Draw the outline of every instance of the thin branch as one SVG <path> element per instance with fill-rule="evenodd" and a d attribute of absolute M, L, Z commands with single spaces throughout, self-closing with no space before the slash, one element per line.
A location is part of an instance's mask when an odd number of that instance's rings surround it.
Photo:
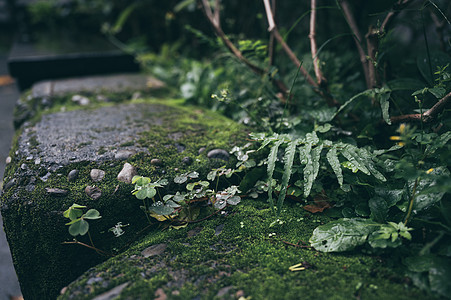
<path fill-rule="evenodd" d="M 376 69 L 377 54 L 379 47 L 379 29 L 374 29 L 371 25 L 369 30 L 365 37 L 366 38 L 368 55 L 367 58 L 368 79 L 370 86 L 367 88 L 373 88 L 378 87 L 378 81 Z"/>
<path fill-rule="evenodd" d="M 219 22 L 219 17 L 217 18 L 214 17 L 214 14 L 208 0 L 202 0 L 202 4 L 203 10 L 209 21 L 210 22 L 219 38 L 221 39 L 230 52 L 247 66 L 255 73 L 259 75 L 265 75 L 266 71 L 254 64 L 244 57 L 240 50 L 237 48 L 235 46 L 225 34 L 222 29 Z M 272 79 L 275 85 L 285 96 L 288 90 L 284 83 L 276 79 Z M 219 6 L 215 9 L 219 10 Z M 215 12 L 215 14 L 219 14 L 219 12 Z"/>
<path fill-rule="evenodd" d="M 316 0 L 311 0 L 311 6 L 310 27 L 310 31 L 309 36 L 311 48 L 311 52 L 313 61 L 314 70 L 318 85 L 321 86 L 325 86 L 327 83 L 326 79 L 321 71 L 320 66 L 319 68 L 318 51 L 316 41 L 315 36 L 316 38 L 316 17 L 317 11 Z"/>
<path fill-rule="evenodd" d="M 271 31 L 268 46 L 268 59 L 269 63 L 268 64 L 270 68 L 273 64 L 274 58 L 274 46 L 275 42 L 274 35 Z M 271 3 L 271 10 L 273 15 L 275 15 L 276 11 L 276 0 L 272 0 Z"/>
<path fill-rule="evenodd" d="M 283 49 L 286 53 L 290 59 L 303 74 L 307 81 L 310 85 L 317 88 L 319 86 L 310 75 L 303 67 L 300 61 L 291 49 L 284 40 L 280 34 L 275 24 L 272 12 L 270 8 L 269 0 L 263 0 L 264 3 L 269 26 L 268 30 L 273 34 L 276 39 L 281 45 Z"/>
<path fill-rule="evenodd" d="M 394 4 L 393 8 L 386 16 L 379 29 L 382 33 L 384 33 L 386 29 L 391 22 L 397 14 L 399 14 L 400 11 L 414 1 L 415 0 L 398 0 L 398 2 Z"/>
<path fill-rule="evenodd" d="M 353 36 L 359 55 L 362 66 L 364 73 L 366 84 L 368 89 L 372 88 L 369 75 L 368 62 L 367 57 L 361 43 L 362 43 L 363 38 L 359 30 L 356 22 L 350 8 L 349 4 L 347 0 L 341 0 L 339 3 L 342 11 L 347 22 L 353 34 Z"/>
<path fill-rule="evenodd" d="M 432 121 L 443 111 L 448 107 L 451 102 L 451 92 L 450 92 L 436 103 L 433 107 L 426 111 L 423 115 L 419 114 L 413 114 L 391 117 L 391 123 L 412 122 L 423 122 L 427 123 Z"/>
<path fill-rule="evenodd" d="M 214 16 L 215 20 L 218 25 L 220 24 L 220 0 L 215 0 L 215 9 Z"/>

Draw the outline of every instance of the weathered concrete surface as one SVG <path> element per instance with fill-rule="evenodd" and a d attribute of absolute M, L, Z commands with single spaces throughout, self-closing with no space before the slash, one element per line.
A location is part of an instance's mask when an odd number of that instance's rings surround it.
<path fill-rule="evenodd" d="M 6 84 L 0 84 L 0 180 L 3 179 L 4 170 L 6 166 L 6 160 L 9 152 L 14 131 L 13 124 L 13 109 L 16 102 L 19 97 L 19 93 L 16 86 L 13 81 Z M 13 265 L 9 248 L 3 228 L 3 222 L 0 214 L 0 300 L 9 300 L 11 296 L 19 296 L 21 293 Z M 0 75 L 3 79 L 3 83 L 10 79 L 7 75 L 6 64 L 6 57 L 0 54 Z M 2 187 L 2 182 L 0 182 L 0 191 Z"/>
<path fill-rule="evenodd" d="M 106 90 L 113 93 L 116 92 L 121 92 L 125 90 L 132 90 L 143 91 L 152 89 L 156 89 L 164 87 L 164 83 L 153 77 L 139 74 L 112 74 L 114 75 L 92 76 L 82 77 L 74 79 L 68 79 L 50 80 L 37 83 L 32 88 L 32 96 L 36 98 L 39 97 L 47 97 L 67 94 L 73 92 L 100 92 Z"/>
<path fill-rule="evenodd" d="M 100 210 L 102 218 L 92 222 L 90 233 L 96 247 L 113 253 L 137 238 L 133 234 L 118 240 L 108 230 L 118 222 L 129 224 L 128 231 L 139 232 L 146 224 L 146 219 L 139 209 L 141 203 L 130 193 L 134 186 L 116 180 L 126 161 L 138 169 L 138 174 L 156 178 L 174 175 L 178 172 L 197 170 L 205 173 L 212 163 L 206 154 L 210 150 L 218 148 L 229 148 L 245 136 L 241 128 L 233 122 L 218 115 L 198 109 L 185 108 L 172 101 L 141 101 L 118 104 L 94 102 L 87 106 L 78 106 L 69 98 L 65 101 L 49 108 L 60 112 L 46 113 L 25 122 L 18 131 L 11 162 L 6 171 L 4 183 L 4 193 L 1 199 L 1 210 L 16 269 L 25 299 L 51 299 L 56 297 L 61 289 L 89 268 L 106 259 L 90 249 L 78 245 L 61 243 L 73 241 L 64 224 L 68 221 L 61 215 L 73 202 Z M 92 169 L 102 170 L 106 174 L 100 180 L 91 178 Z M 96 191 L 96 197 L 87 194 L 87 187 Z M 85 243 L 90 243 L 85 235 L 79 239 Z M 190 157 L 191 165 L 181 162 Z M 209 150 L 199 154 L 200 147 Z M 158 160 L 160 164 L 151 164 L 151 160 Z M 42 112 L 38 103 L 36 110 Z"/>
<path fill-rule="evenodd" d="M 114 159 L 119 150 L 127 150 L 134 153 L 141 152 L 148 152 L 147 148 L 134 145 L 139 133 L 149 130 L 149 125 L 162 125 L 163 121 L 159 116 L 162 112 L 167 111 L 168 107 L 157 104 L 141 104 L 124 105 L 105 107 L 94 110 L 78 110 L 47 115 L 43 115 L 41 121 L 35 125 L 25 128 L 18 142 L 19 152 L 29 160 L 38 160 L 53 170 L 65 165 L 82 161 L 102 161 Z M 126 144 L 129 146 L 120 146 Z"/>

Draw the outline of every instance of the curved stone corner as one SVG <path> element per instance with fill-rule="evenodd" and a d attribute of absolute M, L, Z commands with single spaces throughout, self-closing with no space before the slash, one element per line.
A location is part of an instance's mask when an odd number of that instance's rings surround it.
<path fill-rule="evenodd" d="M 73 241 L 65 225 L 68 220 L 62 216 L 63 211 L 74 203 L 98 209 L 103 218 L 91 222 L 90 232 L 96 246 L 112 253 L 132 241 L 132 237 L 126 237 L 119 242 L 108 230 L 117 223 L 130 224 L 128 229 L 137 232 L 145 226 L 147 220 L 139 208 L 140 202 L 130 194 L 133 187 L 125 180 L 117 180 L 127 163 L 134 167 L 138 174 L 155 178 L 173 176 L 181 171 L 207 169 L 213 161 L 207 157 L 207 152 L 217 148 L 230 148 L 244 139 L 245 134 L 240 126 L 217 114 L 180 107 L 168 101 L 156 102 L 142 101 L 142 103 L 127 103 L 105 106 L 99 108 L 67 111 L 43 115 L 37 123 L 25 123 L 18 135 L 11 154 L 12 161 L 7 168 L 4 181 L 4 191 L 0 200 L 5 229 L 23 294 L 25 299 L 54 299 L 61 289 L 91 267 L 107 259 L 90 249 L 73 244 L 62 244 Z M 86 236 L 79 239 L 85 243 L 89 241 Z M 206 148 L 204 153 L 199 149 Z"/>

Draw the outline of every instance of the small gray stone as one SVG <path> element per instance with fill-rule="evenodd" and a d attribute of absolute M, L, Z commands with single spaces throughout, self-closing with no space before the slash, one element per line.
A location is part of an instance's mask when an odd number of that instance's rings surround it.
<path fill-rule="evenodd" d="M 114 288 L 95 297 L 93 300 L 111 300 L 116 298 L 121 294 L 122 290 L 128 286 L 130 282 L 127 282 L 115 287 Z"/>
<path fill-rule="evenodd" d="M 163 163 L 162 162 L 160 159 L 155 158 L 151 160 L 151 164 L 155 166 L 162 166 Z"/>
<path fill-rule="evenodd" d="M 77 179 L 79 174 L 79 170 L 75 169 L 74 169 L 70 171 L 68 175 L 68 181 L 73 181 Z"/>
<path fill-rule="evenodd" d="M 103 281 L 104 279 L 100 277 L 91 277 L 91 279 L 90 277 L 86 283 L 89 285 L 91 285 L 95 283 Z"/>
<path fill-rule="evenodd" d="M 115 155 L 115 159 L 120 160 L 124 160 L 128 158 L 134 154 L 134 152 L 129 150 L 119 150 Z"/>
<path fill-rule="evenodd" d="M 143 250 L 141 253 L 145 258 L 162 254 L 165 250 L 168 244 L 162 243 L 160 244 L 153 245 Z"/>
<path fill-rule="evenodd" d="M 12 179 L 6 183 L 6 184 L 3 189 L 5 191 L 9 189 L 17 183 L 17 179 L 15 178 Z"/>
<path fill-rule="evenodd" d="M 205 147 L 201 147 L 200 149 L 199 147 L 198 153 L 201 154 L 206 151 L 206 148 Z"/>
<path fill-rule="evenodd" d="M 68 191 L 64 189 L 56 188 L 46 188 L 47 193 L 52 194 L 50 195 L 61 196 L 66 196 L 68 193 Z"/>
<path fill-rule="evenodd" d="M 193 160 L 192 158 L 187 156 L 188 157 L 184 157 L 182 160 L 183 163 L 187 165 L 191 165 L 193 161 Z"/>
<path fill-rule="evenodd" d="M 90 173 L 90 175 L 93 181 L 96 182 L 101 182 L 105 175 L 105 171 L 98 169 L 92 169 Z"/>
<path fill-rule="evenodd" d="M 219 159 L 227 161 L 229 160 L 229 154 L 226 150 L 220 149 L 214 149 L 210 151 L 209 151 L 207 155 L 208 158 L 213 159 Z"/>
<path fill-rule="evenodd" d="M 10 164 L 12 160 L 13 159 L 9 156 L 8 156 L 5 161 L 6 165 Z"/>
<path fill-rule="evenodd" d="M 72 97 L 72 101 L 77 103 L 82 106 L 86 106 L 89 105 L 90 101 L 88 98 L 80 95 L 75 95 Z"/>
<path fill-rule="evenodd" d="M 44 182 L 46 182 L 51 175 L 51 174 L 52 173 L 48 172 L 43 176 L 39 178 Z"/>
<path fill-rule="evenodd" d="M 87 186 L 85 189 L 85 191 L 86 195 L 95 200 L 99 199 L 101 197 L 102 193 L 101 189 L 99 187 L 93 186 Z"/>
<path fill-rule="evenodd" d="M 128 163 L 125 163 L 122 169 L 118 175 L 117 177 L 118 181 L 124 182 L 127 183 L 131 183 L 134 176 L 137 175 L 137 172 L 135 167 Z"/>

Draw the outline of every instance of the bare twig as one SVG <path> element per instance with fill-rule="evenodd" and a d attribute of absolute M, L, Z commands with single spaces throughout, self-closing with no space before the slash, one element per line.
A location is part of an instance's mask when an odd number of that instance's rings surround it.
<path fill-rule="evenodd" d="M 214 16 L 215 20 L 218 25 L 220 24 L 220 0 L 215 0 L 215 9 Z"/>
<path fill-rule="evenodd" d="M 398 13 L 404 8 L 414 1 L 415 0 L 398 0 L 398 2 L 394 4 L 393 8 L 386 16 L 379 29 L 382 33 L 384 33 L 386 29 L 391 22 Z"/>
<path fill-rule="evenodd" d="M 397 116 L 391 117 L 391 123 L 412 122 L 422 122 L 427 123 L 433 121 L 438 115 L 441 112 L 447 108 L 451 102 L 451 92 L 450 92 L 436 103 L 433 107 L 426 111 L 423 115 L 419 114 L 413 114 Z"/>
<path fill-rule="evenodd" d="M 326 86 L 327 82 L 322 72 L 321 71 L 319 64 L 318 55 L 318 51 L 316 41 L 316 15 L 317 11 L 316 4 L 316 0 L 311 0 L 311 6 L 310 27 L 310 31 L 309 36 L 311 48 L 311 52 L 313 61 L 314 70 L 318 85 L 321 86 Z"/>
<path fill-rule="evenodd" d="M 99 254 L 103 254 L 102 255 L 114 257 L 115 255 L 104 251 L 92 246 L 79 241 L 74 239 L 74 241 L 68 242 L 64 242 L 61 244 L 76 244 L 87 247 L 88 248 L 94 250 Z"/>
<path fill-rule="evenodd" d="M 372 88 L 370 79 L 369 74 L 368 63 L 367 56 L 362 46 L 362 42 L 363 38 L 359 30 L 356 22 L 350 8 L 349 4 L 347 0 L 339 1 L 341 9 L 348 24 L 353 34 L 353 36 L 359 55 L 362 66 L 364 73 L 366 84 L 368 89 Z"/>
<path fill-rule="evenodd" d="M 377 55 L 379 44 L 379 30 L 374 28 L 370 26 L 369 30 L 365 37 L 366 38 L 368 55 L 367 56 L 368 81 L 369 85 L 368 88 L 373 88 L 378 87 L 379 81 L 378 83 L 378 78 L 376 70 Z"/>
<path fill-rule="evenodd" d="M 269 0 L 263 0 L 268 21 L 269 26 L 268 30 L 273 34 L 275 38 L 281 45 L 283 49 L 286 53 L 290 59 L 302 73 L 310 85 L 317 88 L 319 86 L 310 75 L 303 67 L 300 61 L 291 49 L 284 40 L 280 34 L 276 26 L 270 6 Z"/>
<path fill-rule="evenodd" d="M 254 64 L 244 57 L 240 50 L 230 41 L 223 31 L 220 25 L 219 20 L 219 7 L 215 7 L 217 8 L 214 14 L 208 0 L 202 0 L 202 6 L 204 12 L 219 38 L 221 39 L 230 52 L 247 66 L 255 73 L 259 75 L 265 75 L 266 71 Z M 281 91 L 283 95 L 287 95 L 288 89 L 282 81 L 273 78 L 273 82 L 277 88 Z M 215 13 L 218 17 L 215 18 Z"/>
<path fill-rule="evenodd" d="M 271 31 L 268 46 L 268 59 L 269 63 L 268 64 L 270 68 L 273 64 L 274 56 L 274 46 L 275 42 L 274 35 Z M 271 10 L 273 15 L 275 15 L 276 7 L 276 0 L 272 0 L 271 3 Z"/>

